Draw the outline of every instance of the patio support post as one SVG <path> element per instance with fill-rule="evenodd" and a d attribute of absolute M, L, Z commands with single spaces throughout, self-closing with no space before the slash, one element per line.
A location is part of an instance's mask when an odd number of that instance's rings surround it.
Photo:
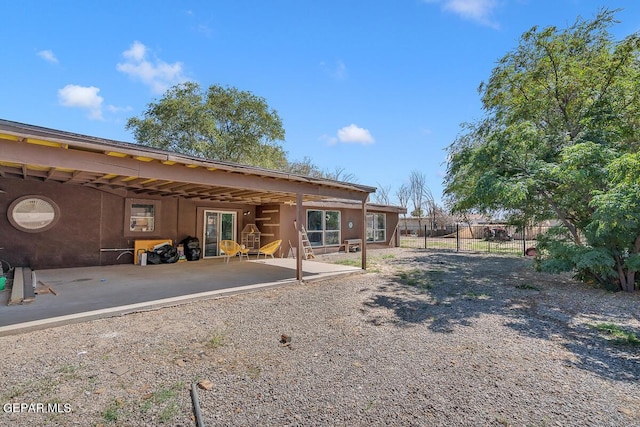
<path fill-rule="evenodd" d="M 361 247 L 361 268 L 366 271 L 366 258 L 367 238 L 366 240 L 367 235 L 367 231 L 366 216 L 367 218 L 366 204 L 368 199 L 368 195 L 362 202 L 362 233 L 361 238 L 362 242 Z"/>
<path fill-rule="evenodd" d="M 296 278 L 300 284 L 303 278 L 302 269 L 302 258 L 304 253 L 302 246 L 302 234 L 301 229 L 303 225 L 303 193 L 297 193 L 296 202 L 296 228 L 297 236 L 296 259 Z"/>

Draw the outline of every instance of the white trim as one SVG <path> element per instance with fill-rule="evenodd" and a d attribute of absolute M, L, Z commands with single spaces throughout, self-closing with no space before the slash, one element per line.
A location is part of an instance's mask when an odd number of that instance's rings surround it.
<path fill-rule="evenodd" d="M 206 223 L 207 213 L 217 213 L 218 215 L 217 228 L 218 240 L 215 245 L 218 245 L 220 241 L 225 239 L 220 239 L 222 223 L 221 218 L 221 214 L 231 214 L 233 217 L 232 233 L 233 232 L 232 238 L 233 242 L 237 240 L 237 218 L 238 216 L 236 211 L 223 210 L 217 209 L 206 209 L 206 207 L 203 211 L 202 224 L 203 227 L 202 232 L 202 258 L 205 259 L 219 258 L 225 256 L 218 253 L 215 255 L 206 256 L 206 241 L 207 225 Z M 219 250 L 215 251 L 219 253 Z"/>

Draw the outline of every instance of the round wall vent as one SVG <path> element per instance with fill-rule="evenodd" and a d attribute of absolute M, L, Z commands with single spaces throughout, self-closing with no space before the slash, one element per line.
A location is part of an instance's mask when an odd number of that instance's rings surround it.
<path fill-rule="evenodd" d="M 49 198 L 42 196 L 35 196 L 31 195 L 22 197 L 17 199 L 10 205 L 7 213 L 9 222 L 18 230 L 31 233 L 41 232 L 52 228 L 56 223 L 61 215 L 58 206 Z"/>

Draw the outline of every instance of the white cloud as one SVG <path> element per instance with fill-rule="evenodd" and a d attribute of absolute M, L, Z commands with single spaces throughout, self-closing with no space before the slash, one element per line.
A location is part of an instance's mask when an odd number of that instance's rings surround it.
<path fill-rule="evenodd" d="M 124 52 L 123 51 L 123 56 L 127 59 L 133 62 L 142 62 L 145 60 L 146 54 L 147 49 L 145 45 L 137 41 L 135 41 L 132 45 L 130 49 Z"/>
<path fill-rule="evenodd" d="M 49 62 L 54 63 L 58 63 L 58 60 L 54 53 L 50 50 L 42 50 L 37 52 L 37 55 L 43 59 Z"/>
<path fill-rule="evenodd" d="M 112 105 L 107 105 L 106 108 L 109 112 L 113 113 L 128 112 L 133 110 L 132 106 L 120 107 Z"/>
<path fill-rule="evenodd" d="M 338 60 L 335 64 L 330 66 L 323 61 L 320 65 L 326 74 L 333 78 L 337 80 L 342 80 L 347 78 L 347 68 L 343 61 Z"/>
<path fill-rule="evenodd" d="M 334 145 L 338 143 L 338 138 L 334 136 L 331 136 L 324 134 L 318 139 L 325 142 L 326 142 L 327 145 Z"/>
<path fill-rule="evenodd" d="M 442 9 L 448 11 L 452 12 L 466 19 L 469 19 L 490 27 L 497 28 L 498 24 L 491 19 L 491 15 L 498 5 L 498 0 L 422 0 L 427 3 L 437 3 L 442 4 Z"/>
<path fill-rule="evenodd" d="M 117 70 L 143 82 L 151 88 L 153 92 L 159 94 L 163 93 L 171 86 L 186 81 L 183 71 L 183 65 L 180 61 L 172 64 L 167 63 L 159 59 L 148 60 L 148 48 L 143 44 L 136 40 L 132 45 L 129 50 L 122 52 L 126 62 L 117 64 Z"/>
<path fill-rule="evenodd" d="M 60 104 L 67 107 L 74 107 L 88 110 L 89 118 L 97 120 L 102 120 L 102 108 L 103 98 L 97 94 L 101 89 L 92 86 L 86 87 L 70 84 L 58 90 L 58 99 Z"/>
<path fill-rule="evenodd" d="M 213 30 L 208 25 L 204 24 L 198 24 L 196 27 L 196 31 L 200 34 L 201 34 L 208 38 L 212 36 L 213 32 Z"/>
<path fill-rule="evenodd" d="M 327 141 L 329 145 L 333 145 L 339 142 L 342 143 L 350 143 L 366 145 L 373 144 L 375 141 L 369 131 L 354 124 L 342 128 L 337 131 L 337 137 L 330 137 L 324 136 L 323 139 Z"/>

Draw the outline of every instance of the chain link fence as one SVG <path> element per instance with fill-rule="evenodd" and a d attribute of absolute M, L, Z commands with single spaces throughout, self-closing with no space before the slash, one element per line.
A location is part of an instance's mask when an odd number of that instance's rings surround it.
<path fill-rule="evenodd" d="M 428 230 L 426 225 L 420 231 L 406 232 L 399 228 L 400 236 L 400 246 L 407 248 L 435 249 L 461 252 L 480 252 L 519 255 L 534 255 L 538 236 L 545 234 L 549 228 L 545 226 L 523 227 L 500 225 L 478 225 L 454 224 L 443 229 L 437 230 Z"/>

